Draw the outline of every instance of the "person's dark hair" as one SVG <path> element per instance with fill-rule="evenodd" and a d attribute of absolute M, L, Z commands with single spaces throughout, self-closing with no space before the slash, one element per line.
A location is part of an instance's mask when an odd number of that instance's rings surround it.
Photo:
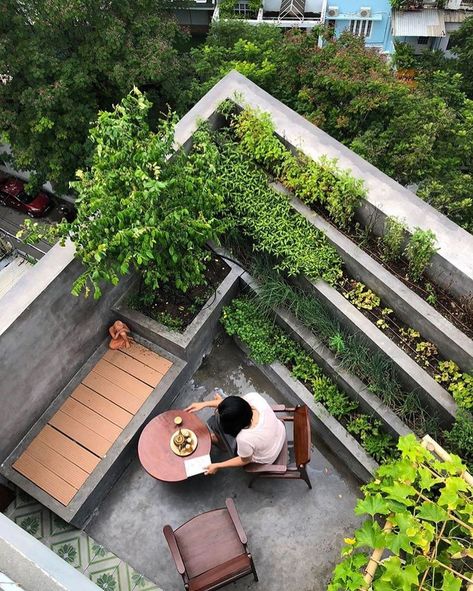
<path fill-rule="evenodd" d="M 245 400 L 238 396 L 228 396 L 222 400 L 218 406 L 218 411 L 221 428 L 227 434 L 236 437 L 241 430 L 247 427 L 251 424 L 252 416 L 252 410 L 250 404 Z"/>

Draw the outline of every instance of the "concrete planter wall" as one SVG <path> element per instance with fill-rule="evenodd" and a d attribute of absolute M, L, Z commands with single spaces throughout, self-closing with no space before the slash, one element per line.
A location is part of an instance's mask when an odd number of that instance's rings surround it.
<path fill-rule="evenodd" d="M 381 421 L 388 432 L 396 438 L 412 432 L 377 396 L 370 392 L 368 388 L 362 381 L 342 367 L 332 352 L 307 328 L 291 313 L 284 309 L 275 309 L 275 318 L 278 324 L 307 351 L 322 369 L 337 385 L 343 391 L 360 404 L 362 411 L 368 413 Z M 259 288 L 256 281 L 246 273 L 241 278 L 243 286 L 257 293 Z"/>
<path fill-rule="evenodd" d="M 426 405 L 434 415 L 439 417 L 444 424 L 449 425 L 453 422 L 457 410 L 457 406 L 452 396 L 412 359 L 370 321 L 363 314 L 335 289 L 322 280 L 315 282 L 304 278 L 297 278 L 297 285 L 307 292 L 312 294 L 324 303 L 341 324 L 354 334 L 358 334 L 372 350 L 380 352 L 389 358 L 395 367 L 399 378 L 406 388 L 417 391 Z"/>
<path fill-rule="evenodd" d="M 202 357 L 211 346 L 222 308 L 233 298 L 237 290 L 239 277 L 242 272 L 240 268 L 230 262 L 226 261 L 231 270 L 217 289 L 215 294 L 211 296 L 189 326 L 181 333 L 172 330 L 141 313 L 128 307 L 127 302 L 132 294 L 137 291 L 137 283 L 133 284 L 117 301 L 112 309 L 119 318 L 129 325 L 132 330 L 136 331 L 152 342 L 173 354 L 187 361 L 196 369 L 200 363 Z"/>
<path fill-rule="evenodd" d="M 378 295 L 393 309 L 398 317 L 408 325 L 416 329 L 425 337 L 432 341 L 445 358 L 455 361 L 465 372 L 473 369 L 473 341 L 457 328 L 449 321 L 403 283 L 327 221 L 315 213 L 296 198 L 292 198 L 292 206 L 314 226 L 325 233 L 328 239 L 337 250 L 350 274 L 356 279 L 364 283 Z M 279 183 L 278 190 L 284 189 Z"/>

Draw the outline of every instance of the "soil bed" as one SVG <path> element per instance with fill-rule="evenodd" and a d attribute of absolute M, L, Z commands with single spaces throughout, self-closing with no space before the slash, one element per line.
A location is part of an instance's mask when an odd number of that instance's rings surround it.
<path fill-rule="evenodd" d="M 369 228 L 362 229 L 359 223 L 352 223 L 346 228 L 342 228 L 334 224 L 326 210 L 320 205 L 311 204 L 310 208 L 322 217 L 339 231 L 350 239 L 375 260 L 407 286 L 411 290 L 428 303 L 468 337 L 473 339 L 473 293 L 471 298 L 458 301 L 432 281 L 424 275 L 418 283 L 414 283 L 408 279 L 408 263 L 403 259 L 387 263 L 382 257 L 378 238 L 369 232 Z"/>
<path fill-rule="evenodd" d="M 131 308 L 176 331 L 183 332 L 194 319 L 230 271 L 230 267 L 218 256 L 211 253 L 204 275 L 206 280 L 203 284 L 194 286 L 184 293 L 169 285 L 163 285 L 156 293 L 151 304 L 144 300 L 145 293 L 144 288 L 128 300 L 127 305 Z"/>

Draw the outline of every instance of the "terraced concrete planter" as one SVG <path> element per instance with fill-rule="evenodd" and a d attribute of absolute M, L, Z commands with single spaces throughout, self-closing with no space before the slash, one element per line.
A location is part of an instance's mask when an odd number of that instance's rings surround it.
<path fill-rule="evenodd" d="M 312 293 L 328 307 L 341 324 L 353 333 L 359 335 L 375 351 L 379 351 L 388 357 L 394 365 L 401 380 L 405 387 L 417 391 L 423 401 L 434 415 L 439 417 L 445 425 L 450 425 L 453 421 L 457 410 L 457 406 L 451 395 L 412 359 L 384 334 L 335 289 L 322 280 L 314 282 L 302 277 L 296 280 L 297 285 L 308 293 Z"/>
<path fill-rule="evenodd" d="M 294 208 L 300 213 L 314 226 L 325 233 L 328 239 L 337 250 L 350 274 L 356 279 L 364 283 L 378 295 L 395 311 L 396 315 L 408 325 L 416 329 L 425 337 L 434 343 L 445 358 L 453 360 L 465 371 L 469 371 L 473 366 L 473 341 L 403 283 L 327 221 L 315 213 L 294 196 L 291 201 Z M 289 193 L 279 183 L 272 185 L 282 192 Z"/>
<path fill-rule="evenodd" d="M 222 308 L 233 298 L 237 291 L 239 277 L 243 271 L 237 266 L 227 261 L 226 262 L 230 269 L 228 274 L 212 296 L 208 300 L 188 327 L 181 333 L 174 331 L 145 315 L 128 307 L 127 302 L 137 289 L 137 283 L 131 286 L 119 299 L 112 308 L 118 317 L 130 326 L 132 330 L 141 334 L 150 341 L 191 364 L 195 370 L 198 366 L 203 356 L 211 346 Z"/>
<path fill-rule="evenodd" d="M 362 411 L 380 420 L 388 432 L 396 438 L 412 432 L 397 416 L 394 412 L 381 401 L 377 396 L 373 394 L 363 382 L 340 365 L 335 356 L 320 340 L 291 313 L 283 309 L 274 310 L 276 322 L 308 352 L 324 372 L 328 376 L 336 383 L 338 387 L 354 400 L 358 402 Z M 259 288 L 257 283 L 249 274 L 244 273 L 241 278 L 242 284 L 257 293 Z"/>
<path fill-rule="evenodd" d="M 355 476 L 365 483 L 371 480 L 379 465 L 362 447 L 346 429 L 326 410 L 324 406 L 314 400 L 313 396 L 305 386 L 293 378 L 289 370 L 279 362 L 275 362 L 270 365 L 254 364 L 273 384 L 281 393 L 288 402 L 293 405 L 306 404 L 310 412 L 311 429 L 316 435 L 316 440 L 318 439 L 340 458 Z M 236 338 L 235 341 L 245 354 L 248 355 L 248 349 Z"/>

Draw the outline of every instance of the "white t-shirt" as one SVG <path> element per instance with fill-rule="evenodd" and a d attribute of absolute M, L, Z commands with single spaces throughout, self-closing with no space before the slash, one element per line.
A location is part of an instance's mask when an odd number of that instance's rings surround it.
<path fill-rule="evenodd" d="M 246 428 L 241 430 L 236 437 L 237 447 L 237 455 L 243 458 L 251 458 L 251 462 L 266 464 L 272 464 L 277 458 L 286 440 L 286 431 L 283 422 L 279 420 L 269 404 L 265 401 L 263 397 L 255 392 L 242 396 L 248 403 L 258 411 L 259 415 L 258 423 L 252 427 Z"/>

